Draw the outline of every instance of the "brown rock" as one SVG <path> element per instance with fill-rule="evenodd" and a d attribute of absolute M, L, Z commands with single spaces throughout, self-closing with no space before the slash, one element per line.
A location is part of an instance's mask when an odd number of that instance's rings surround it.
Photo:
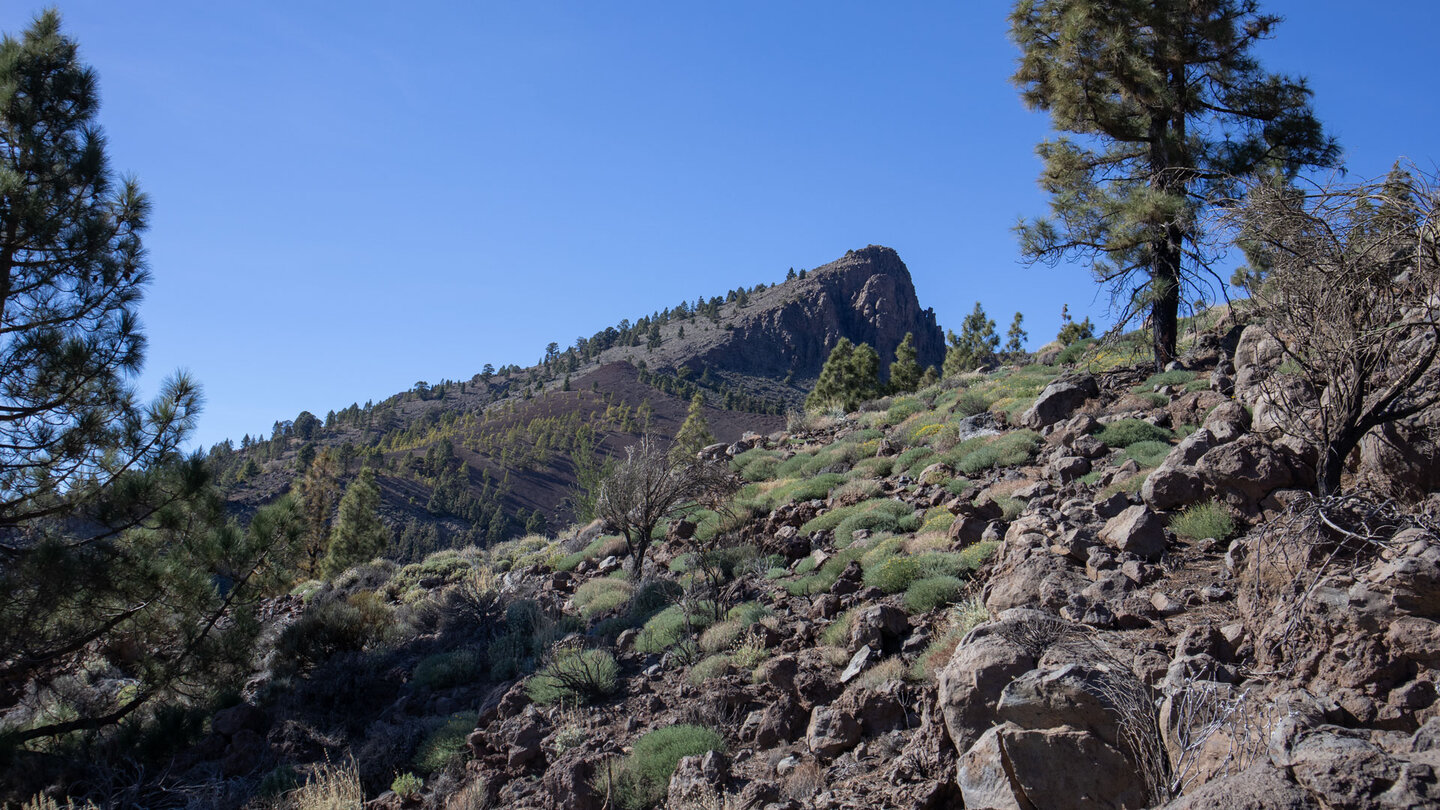
<path fill-rule="evenodd" d="M 809 749 L 818 756 L 832 757 L 850 749 L 860 741 L 862 728 L 854 715 L 835 706 L 816 706 L 812 713 L 806 732 L 806 738 Z"/>
<path fill-rule="evenodd" d="M 1023 426 L 1037 430 L 1054 424 L 1069 417 L 1086 399 L 1099 395 L 1099 389 L 1094 376 L 1087 374 L 1082 374 L 1053 381 L 1045 387 L 1033 405 L 1021 415 L 1020 421 Z"/>
<path fill-rule="evenodd" d="M 1089 732 L 1066 728 L 1028 730 L 1007 722 L 986 732 L 960 759 L 956 775 L 966 808 L 1027 809 L 1035 807 L 1034 799 L 1043 797 L 1043 806 L 1049 810 L 1135 810 L 1148 806 L 1147 791 L 1134 765 L 1124 755 Z"/>
<path fill-rule="evenodd" d="M 995 708 L 1006 685 L 1019 676 L 1033 669 L 1036 663 L 1033 657 L 1014 643 L 990 630 L 982 628 L 974 632 L 957 648 L 939 674 L 937 699 L 950 737 L 958 753 L 966 751 L 996 720 Z"/>
<path fill-rule="evenodd" d="M 1164 525 L 1156 515 L 1144 506 L 1133 506 L 1108 521 L 1100 533 L 1101 539 L 1120 551 L 1132 553 L 1148 560 L 1158 560 L 1166 549 Z"/>
<path fill-rule="evenodd" d="M 1261 760 L 1237 774 L 1208 782 L 1190 793 L 1163 806 L 1163 810 L 1320 810 L 1321 805 L 1305 791 L 1267 761 Z"/>

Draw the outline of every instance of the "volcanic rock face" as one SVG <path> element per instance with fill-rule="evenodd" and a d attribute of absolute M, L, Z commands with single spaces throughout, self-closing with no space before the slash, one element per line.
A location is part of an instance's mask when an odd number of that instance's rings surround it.
<path fill-rule="evenodd" d="M 871 245 L 811 271 L 804 280 L 791 281 L 773 290 L 781 295 L 743 313 L 723 341 L 710 348 L 700 359 L 707 366 L 754 376 L 784 377 L 791 374 L 797 381 L 816 378 L 831 349 L 842 336 L 855 343 L 868 342 L 880 355 L 882 368 L 887 368 L 906 332 L 913 333 L 920 367 L 943 364 L 944 340 L 932 309 L 921 309 L 908 269 L 893 249 Z"/>

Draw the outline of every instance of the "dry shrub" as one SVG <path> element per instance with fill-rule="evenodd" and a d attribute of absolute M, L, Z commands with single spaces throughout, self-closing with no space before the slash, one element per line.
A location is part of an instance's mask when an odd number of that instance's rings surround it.
<path fill-rule="evenodd" d="M 1315 594 L 1337 577 L 1353 578 L 1394 548 L 1393 537 L 1404 528 L 1420 528 L 1440 537 L 1440 522 L 1401 511 L 1396 505 L 1364 491 L 1342 496 L 1306 497 L 1293 502 L 1285 513 L 1253 533 L 1242 547 L 1249 553 L 1238 574 L 1241 614 L 1247 617 L 1247 629 L 1256 641 L 1257 664 L 1285 674 L 1312 668 L 1329 649 L 1331 633 L 1325 629 L 1327 607 Z"/>
<path fill-rule="evenodd" d="M 364 794 L 356 764 L 351 760 L 340 765 L 327 762 L 314 770 L 306 782 L 289 795 L 289 806 L 295 810 L 360 810 L 364 803 Z"/>
<path fill-rule="evenodd" d="M 814 760 L 808 760 L 798 764 L 782 779 L 780 790 L 783 797 L 801 802 L 807 802 L 826 787 L 825 770 Z"/>
<path fill-rule="evenodd" d="M 491 806 L 487 783 L 483 779 L 470 782 L 448 797 L 444 805 L 444 810 L 487 810 Z"/>

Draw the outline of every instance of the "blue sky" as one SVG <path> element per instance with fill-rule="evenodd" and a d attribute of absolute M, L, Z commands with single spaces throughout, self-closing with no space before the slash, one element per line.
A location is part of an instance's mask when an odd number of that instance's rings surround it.
<path fill-rule="evenodd" d="M 144 389 L 182 366 L 197 376 L 208 394 L 196 445 L 268 431 L 272 421 L 387 396 L 422 380 L 469 378 L 484 364 L 532 363 L 552 339 L 563 345 L 625 318 L 813 267 L 870 243 L 894 246 L 910 268 L 923 305 L 935 307 L 942 325 L 954 328 L 979 299 L 1003 331 L 1015 311 L 1024 312 L 1034 346 L 1055 335 L 1062 303 L 1105 324 L 1106 303 L 1082 268 L 1022 266 L 1011 229 L 1018 218 L 1044 213 L 1033 148 L 1049 131 L 1046 116 L 1026 111 L 1008 80 L 1017 54 L 1006 37 L 1009 2 L 759 2 L 187 3 L 87 0 L 59 4 L 66 28 L 99 75 L 112 163 L 138 177 L 156 205 L 147 243 L 155 279 L 141 311 L 151 342 Z M 1433 88 L 1433 32 L 1440 29 L 1440 2 L 1270 2 L 1262 7 L 1288 19 L 1260 54 L 1266 68 L 1309 77 L 1317 113 L 1341 142 L 1352 177 L 1381 176 L 1400 155 L 1434 171 L 1440 115 Z M 10 2 L 0 12 L 0 29 L 17 34 L 37 9 Z"/>

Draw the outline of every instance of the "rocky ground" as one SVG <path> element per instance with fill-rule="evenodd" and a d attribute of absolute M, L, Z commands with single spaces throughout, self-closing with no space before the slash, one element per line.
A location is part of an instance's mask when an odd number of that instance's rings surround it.
<path fill-rule="evenodd" d="M 1130 367 L 1095 373 L 1037 365 L 951 379 L 929 390 L 707 449 L 747 480 L 728 514 L 693 513 L 652 548 L 641 584 L 623 578 L 624 545 L 597 526 L 480 551 L 447 552 L 414 566 L 369 565 L 277 605 L 278 652 L 241 704 L 214 717 L 207 735 L 173 764 L 174 784 L 204 784 L 214 806 L 311 806 L 290 790 L 336 762 L 358 779 L 371 807 L 668 807 L 1307 808 L 1439 806 L 1440 540 L 1432 470 L 1358 465 L 1347 479 L 1353 495 L 1321 501 L 1310 495 L 1312 465 L 1276 429 L 1257 384 L 1279 365 L 1255 332 L 1204 342 L 1177 367 L 1158 376 Z M 538 680 L 586 654 L 614 660 L 613 673 L 585 672 L 578 691 L 537 688 Z M 680 729 L 659 774 L 645 770 L 657 730 Z"/>

